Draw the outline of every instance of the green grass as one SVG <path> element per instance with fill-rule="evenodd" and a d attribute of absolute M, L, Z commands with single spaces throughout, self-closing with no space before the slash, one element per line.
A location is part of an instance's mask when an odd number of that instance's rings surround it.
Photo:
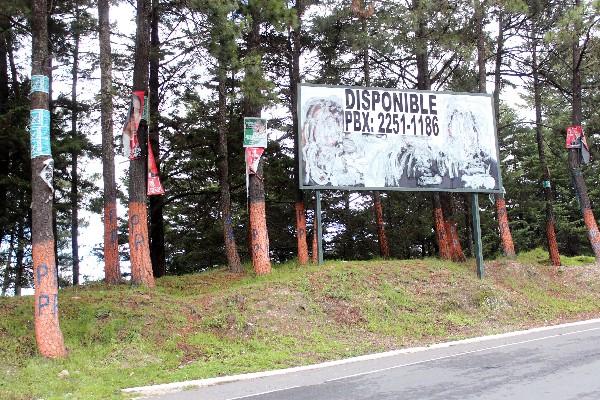
<path fill-rule="evenodd" d="M 542 248 L 537 248 L 532 250 L 518 254 L 517 259 L 521 263 L 537 265 L 551 265 L 549 257 L 548 251 Z M 595 262 L 595 258 L 592 256 L 587 256 L 585 255 L 569 257 L 570 256 L 561 255 L 561 265 L 566 266 L 579 266 L 591 264 Z"/>
<path fill-rule="evenodd" d="M 123 399 L 121 388 L 287 367 L 393 349 L 409 345 L 418 345 L 585 317 L 600 314 L 599 272 L 594 266 L 562 267 L 558 272 L 544 265 L 543 253 L 529 252 L 517 260 L 500 260 L 487 263 L 485 280 L 476 279 L 473 262 L 458 264 L 434 260 L 376 260 L 368 262 L 329 262 L 322 266 L 298 267 L 294 262 L 276 266 L 271 275 L 258 277 L 249 271 L 242 276 L 230 274 L 223 269 L 185 276 L 160 278 L 153 290 L 124 285 L 111 288 L 99 284 L 60 290 L 60 321 L 70 356 L 61 360 L 47 360 L 37 355 L 33 325 L 33 298 L 0 298 L 0 399 Z"/>

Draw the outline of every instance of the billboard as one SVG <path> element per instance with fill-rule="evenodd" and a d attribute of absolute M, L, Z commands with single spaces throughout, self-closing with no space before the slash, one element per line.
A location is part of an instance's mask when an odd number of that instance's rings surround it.
<path fill-rule="evenodd" d="M 492 95 L 460 93 L 300 84 L 298 90 L 300 189 L 313 189 L 444 191 L 498 193 L 502 190 L 498 150 Z"/>

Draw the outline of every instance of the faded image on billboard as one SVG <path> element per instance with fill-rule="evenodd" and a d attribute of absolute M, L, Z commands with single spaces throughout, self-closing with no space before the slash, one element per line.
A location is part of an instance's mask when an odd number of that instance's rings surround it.
<path fill-rule="evenodd" d="M 299 85 L 299 108 L 301 189 L 326 188 L 401 190 L 429 190 L 479 192 L 499 192 L 501 187 L 494 115 L 491 96 L 442 92 L 404 91 L 387 89 Z"/>

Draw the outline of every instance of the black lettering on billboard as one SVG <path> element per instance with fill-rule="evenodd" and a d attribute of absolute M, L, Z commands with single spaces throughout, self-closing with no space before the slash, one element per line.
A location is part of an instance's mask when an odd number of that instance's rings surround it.
<path fill-rule="evenodd" d="M 429 95 L 429 109 L 431 114 L 436 115 L 437 115 L 437 110 L 435 109 L 436 105 L 436 95 Z"/>
<path fill-rule="evenodd" d="M 379 91 L 372 91 L 371 95 L 372 99 L 372 110 L 375 110 L 376 106 L 376 104 L 380 102 L 380 96 L 381 98 Z"/>
<path fill-rule="evenodd" d="M 427 108 L 425 107 L 424 106 L 423 94 L 420 94 L 419 97 L 421 113 L 424 114 L 429 114 L 429 112 Z"/>
<path fill-rule="evenodd" d="M 413 113 L 417 113 L 419 112 L 418 99 L 418 95 L 413 93 L 411 93 L 410 96 L 410 112 Z"/>
<path fill-rule="evenodd" d="M 357 132 L 361 130 L 360 119 L 360 112 L 358 111 L 354 111 L 353 114 L 353 120 L 354 122 L 353 127 L 354 131 L 358 131 Z"/>
<path fill-rule="evenodd" d="M 370 100 L 369 96 L 370 94 L 368 90 L 363 90 L 362 93 L 362 102 L 358 109 L 362 109 L 367 110 L 370 108 Z"/>
<path fill-rule="evenodd" d="M 353 91 L 350 89 L 345 89 L 346 108 L 354 108 L 355 104 L 355 99 Z"/>
<path fill-rule="evenodd" d="M 352 122 L 352 111 L 346 111 L 344 112 L 345 118 L 345 129 L 344 129 L 347 133 L 349 130 L 349 126 Z"/>
<path fill-rule="evenodd" d="M 385 110 L 383 111 L 389 112 L 391 108 L 392 104 L 391 96 L 389 92 L 383 92 L 381 96 L 381 100 L 382 108 Z M 387 100 L 387 105 L 386 103 Z"/>

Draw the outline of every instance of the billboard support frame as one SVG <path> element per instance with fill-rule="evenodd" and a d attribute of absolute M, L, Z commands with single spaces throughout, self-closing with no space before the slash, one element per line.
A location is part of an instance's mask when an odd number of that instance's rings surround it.
<path fill-rule="evenodd" d="M 321 200 L 321 194 L 318 189 L 316 192 L 316 213 L 315 217 L 317 233 L 317 240 L 318 248 L 317 252 L 318 256 L 318 265 L 322 265 L 324 260 L 323 255 L 322 219 Z"/>
<path fill-rule="evenodd" d="M 479 279 L 483 279 L 485 270 L 483 258 L 482 247 L 481 230 L 480 221 L 479 204 L 478 193 L 471 193 L 472 224 L 474 236 L 473 239 L 475 247 L 475 255 L 476 261 L 477 275 Z"/>

